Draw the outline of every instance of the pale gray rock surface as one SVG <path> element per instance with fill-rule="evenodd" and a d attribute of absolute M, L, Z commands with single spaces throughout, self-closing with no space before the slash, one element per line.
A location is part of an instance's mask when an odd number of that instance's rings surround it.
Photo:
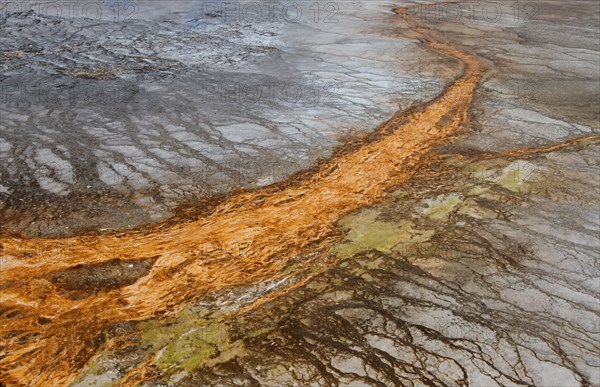
<path fill-rule="evenodd" d="M 0 139 L 0 193 L 4 229 L 31 234 L 69 234 L 82 229 L 122 228 L 167 218 L 177 206 L 233 189 L 273 183 L 314 164 L 319 158 L 326 157 L 347 132 L 372 130 L 395 111 L 418 98 L 407 85 L 425 81 L 444 83 L 453 76 L 452 70 L 444 69 L 444 61 L 419 48 L 416 43 L 393 36 L 384 27 L 392 15 L 387 4 L 363 2 L 317 3 L 286 3 L 280 6 L 267 2 L 243 2 L 230 9 L 224 2 L 176 1 L 110 2 L 93 14 L 91 8 L 73 8 L 56 17 L 55 2 L 5 7 L 2 14 L 2 91 Z M 262 11 L 251 7 L 260 3 Z"/>

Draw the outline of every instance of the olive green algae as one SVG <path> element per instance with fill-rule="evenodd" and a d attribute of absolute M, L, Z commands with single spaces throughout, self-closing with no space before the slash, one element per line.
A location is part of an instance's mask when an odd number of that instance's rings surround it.
<path fill-rule="evenodd" d="M 386 265 L 386 260 L 382 258 L 355 260 L 360 254 L 376 251 L 387 256 L 407 258 L 415 264 L 434 272 L 441 270 L 447 273 L 453 270 L 443 262 L 450 259 L 461 259 L 475 269 L 487 251 L 485 246 L 466 247 L 462 242 L 455 246 L 446 242 L 438 243 L 438 239 L 449 233 L 461 233 L 460 228 L 482 221 L 498 219 L 502 213 L 501 207 L 508 202 L 522 201 L 522 195 L 553 184 L 553 178 L 536 163 L 525 160 L 510 161 L 501 158 L 457 165 L 457 173 L 442 184 L 437 181 L 430 185 L 426 182 L 392 191 L 382 203 L 353 213 L 341 219 L 338 224 L 345 236 L 331 247 L 331 254 L 341 261 L 338 266 L 343 267 L 346 262 L 359 263 L 350 271 L 368 281 L 371 277 L 370 271 Z M 136 341 L 134 349 L 143 353 L 140 359 L 152 359 L 162 382 L 175 383 L 200 370 L 244 353 L 249 342 L 255 338 L 267 336 L 274 332 L 276 322 L 272 321 L 250 328 L 243 317 L 229 317 L 215 306 L 206 308 L 190 305 L 171 318 L 150 320 L 136 323 Z M 116 385 L 125 373 L 115 366 L 114 358 L 122 356 L 109 349 L 89 363 L 75 385 Z M 309 282 L 304 288 L 318 292 L 333 303 L 349 301 L 353 292 L 334 290 L 341 285 L 340 279 L 332 278 L 325 282 Z M 276 366 L 271 370 L 274 378 L 286 369 Z"/>

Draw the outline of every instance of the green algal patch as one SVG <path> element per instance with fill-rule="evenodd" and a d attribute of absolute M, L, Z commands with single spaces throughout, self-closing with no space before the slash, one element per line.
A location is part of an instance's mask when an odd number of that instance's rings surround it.
<path fill-rule="evenodd" d="M 490 160 L 473 164 L 471 164 L 467 167 L 467 171 L 472 178 L 483 182 L 492 183 L 501 186 L 514 192 L 528 192 L 531 188 L 531 184 L 537 181 L 545 172 L 537 165 L 528 161 L 522 160 L 518 160 L 510 163 L 503 160 Z"/>
<path fill-rule="evenodd" d="M 463 204 L 458 210 L 457 213 L 461 215 L 465 215 L 472 218 L 481 219 L 493 219 L 497 217 L 495 212 L 488 208 L 482 206 L 474 199 L 467 199 Z"/>
<path fill-rule="evenodd" d="M 155 364 L 163 371 L 173 371 L 179 369 L 190 371 L 196 368 L 204 362 L 216 356 L 222 351 L 230 347 L 231 345 L 225 322 L 216 316 L 209 317 L 200 311 L 188 307 L 180 312 L 172 322 L 166 323 L 160 320 L 153 320 L 139 324 L 138 328 L 141 332 L 142 347 L 159 354 Z"/>
<path fill-rule="evenodd" d="M 401 243 L 413 240 L 415 237 L 422 238 L 424 234 L 416 230 L 413 222 L 406 220 L 398 222 L 385 222 L 377 220 L 379 212 L 373 209 L 366 209 L 356 214 L 350 215 L 341 220 L 339 224 L 347 233 L 344 242 L 334 248 L 336 256 L 343 259 L 347 258 L 357 253 L 371 249 L 374 249 L 386 253 L 391 252 L 394 247 Z"/>
<path fill-rule="evenodd" d="M 103 352 L 91 360 L 86 366 L 82 372 L 73 383 L 73 386 L 91 386 L 106 387 L 114 385 L 120 378 L 120 376 L 117 371 L 113 360 L 114 356 L 114 351 L 110 349 Z"/>
<path fill-rule="evenodd" d="M 448 219 L 449 214 L 463 201 L 462 196 L 455 193 L 445 195 L 441 195 L 435 198 L 425 200 L 425 209 L 423 210 L 423 214 L 434 220 L 444 220 Z"/>

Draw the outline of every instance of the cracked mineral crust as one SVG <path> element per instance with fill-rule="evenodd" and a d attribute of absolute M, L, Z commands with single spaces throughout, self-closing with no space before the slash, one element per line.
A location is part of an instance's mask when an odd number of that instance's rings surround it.
<path fill-rule="evenodd" d="M 292 2 L 175 0 L 106 1 L 94 3 L 45 1 L 0 3 L 0 386 L 428 386 L 600 386 L 600 3 L 588 0 L 515 2 L 373 1 Z"/>

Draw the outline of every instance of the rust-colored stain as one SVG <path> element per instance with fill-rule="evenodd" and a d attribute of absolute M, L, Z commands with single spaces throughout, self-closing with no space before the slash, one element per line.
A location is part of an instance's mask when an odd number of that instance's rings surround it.
<path fill-rule="evenodd" d="M 133 232 L 60 238 L 27 239 L 8 237 L 0 238 L 0 250 L 3 256 L 0 331 L 3 336 L 0 357 L 1 379 L 9 384 L 60 385 L 71 382 L 81 368 L 97 350 L 99 334 L 110 324 L 122 320 L 141 320 L 175 309 L 184 302 L 214 289 L 245 284 L 277 275 L 291 258 L 305 251 L 325 248 L 335 229 L 335 222 L 349 212 L 376 202 L 390 188 L 406 181 L 420 164 L 427 162 L 427 154 L 434 146 L 442 143 L 468 121 L 468 111 L 474 90 L 483 73 L 482 65 L 476 57 L 449 43 L 408 17 L 411 33 L 419 35 L 427 47 L 464 62 L 463 75 L 447 88 L 439 98 L 420 108 L 407 113 L 399 112 L 381 126 L 371 141 L 338 151 L 331 159 L 323 162 L 310 173 L 297 176 L 284 184 L 235 194 L 214 207 L 211 212 L 195 219 L 175 224 L 163 224 Z M 106 271 L 118 273 L 129 261 L 138 267 L 123 282 L 113 281 L 110 277 L 97 279 L 90 271 L 98 264 Z M 83 274 L 84 278 L 73 279 L 75 273 Z"/>

